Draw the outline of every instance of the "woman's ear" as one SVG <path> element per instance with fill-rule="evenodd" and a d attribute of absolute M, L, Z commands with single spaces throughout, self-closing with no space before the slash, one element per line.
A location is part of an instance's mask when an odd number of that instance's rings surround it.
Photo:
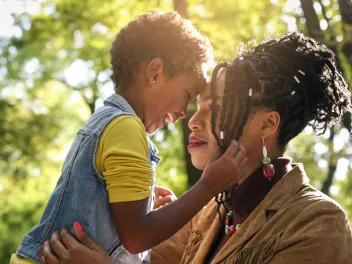
<path fill-rule="evenodd" d="M 265 113 L 264 114 L 263 121 L 261 129 L 264 137 L 265 138 L 276 133 L 278 130 L 280 123 L 281 118 L 280 117 L 279 113 L 275 111 L 270 111 Z"/>
<path fill-rule="evenodd" d="M 163 74 L 163 60 L 159 58 L 153 58 L 148 64 L 146 68 L 146 78 L 150 86 L 154 85 L 162 78 Z"/>

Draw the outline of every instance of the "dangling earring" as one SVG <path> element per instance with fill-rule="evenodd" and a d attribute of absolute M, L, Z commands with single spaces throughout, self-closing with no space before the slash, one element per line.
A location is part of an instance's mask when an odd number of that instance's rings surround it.
<path fill-rule="evenodd" d="M 264 140 L 264 136 L 262 133 L 263 149 L 263 157 L 264 157 L 262 162 L 263 164 L 263 171 L 264 177 L 270 181 L 275 175 L 275 171 L 274 167 L 271 163 L 271 159 L 267 156 L 267 150 L 266 145 Z"/>

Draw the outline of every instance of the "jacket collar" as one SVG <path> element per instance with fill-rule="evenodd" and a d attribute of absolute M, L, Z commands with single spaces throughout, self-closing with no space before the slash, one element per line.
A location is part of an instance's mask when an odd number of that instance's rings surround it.
<path fill-rule="evenodd" d="M 107 98 L 104 102 L 104 105 L 111 106 L 121 109 L 123 111 L 136 116 L 136 114 L 132 107 L 130 105 L 126 100 L 126 99 L 121 96 L 117 94 L 112 94 L 111 96 Z"/>

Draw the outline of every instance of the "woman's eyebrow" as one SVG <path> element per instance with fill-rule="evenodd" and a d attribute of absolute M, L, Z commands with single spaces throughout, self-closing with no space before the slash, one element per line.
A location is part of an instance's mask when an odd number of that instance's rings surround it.
<path fill-rule="evenodd" d="M 208 95 L 203 98 L 202 99 L 203 101 L 212 100 L 212 96 L 210 95 Z M 223 99 L 218 96 L 216 96 L 216 100 L 220 100 Z"/>

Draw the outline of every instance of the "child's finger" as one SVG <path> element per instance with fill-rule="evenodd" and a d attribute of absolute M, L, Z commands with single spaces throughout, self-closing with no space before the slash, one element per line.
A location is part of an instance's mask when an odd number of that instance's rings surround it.
<path fill-rule="evenodd" d="M 230 145 L 225 152 L 223 156 L 225 156 L 233 158 L 236 154 L 238 152 L 239 146 L 237 141 L 233 140 Z"/>
<path fill-rule="evenodd" d="M 241 163 L 241 162 L 245 156 L 245 152 L 246 153 L 244 148 L 241 144 L 238 148 L 238 150 L 236 154 L 235 154 L 233 159 L 234 163 L 240 165 Z"/>
<path fill-rule="evenodd" d="M 218 159 L 221 155 L 221 153 L 219 149 L 216 150 L 216 151 L 212 156 L 208 163 L 210 163 Z"/>
<path fill-rule="evenodd" d="M 241 169 L 244 169 L 246 166 L 248 162 L 248 159 L 245 157 L 244 157 L 241 162 L 239 166 Z"/>

